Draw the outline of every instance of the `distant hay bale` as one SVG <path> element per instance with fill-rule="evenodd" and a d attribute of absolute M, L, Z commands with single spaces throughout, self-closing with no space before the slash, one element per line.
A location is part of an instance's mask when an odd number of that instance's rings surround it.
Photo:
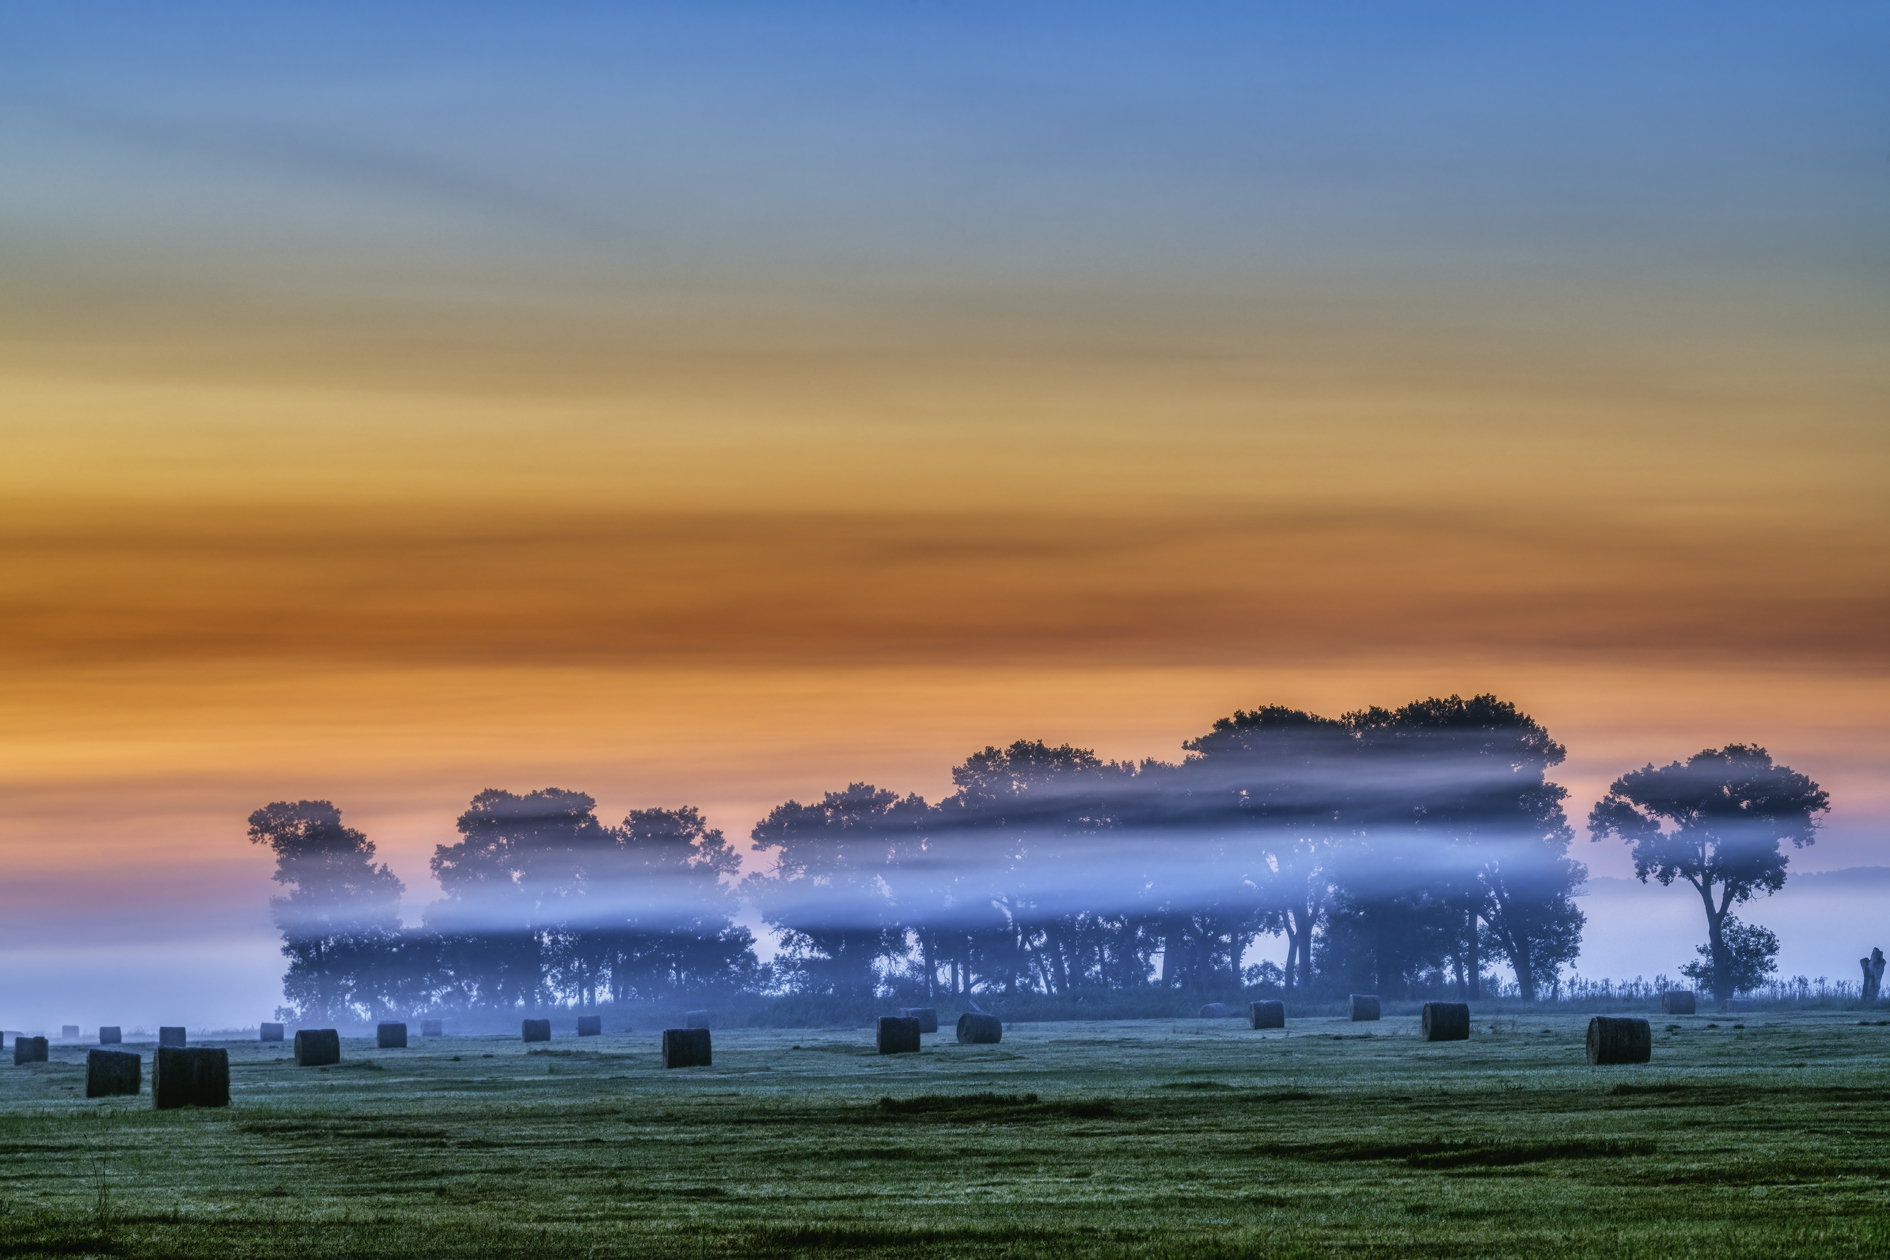
<path fill-rule="evenodd" d="M 329 1066 L 340 1062 L 339 1032 L 334 1029 L 303 1029 L 295 1032 L 293 1044 L 294 1063 L 299 1066 L 310 1067 Z"/>
<path fill-rule="evenodd" d="M 1696 1013 L 1696 995 L 1693 991 L 1670 990 L 1663 993 L 1661 997 L 1661 1009 L 1663 1014 L 1674 1015 L 1690 1015 Z"/>
<path fill-rule="evenodd" d="M 1651 1027 L 1646 1019 L 1598 1016 L 1591 1019 L 1586 1035 L 1586 1052 L 1588 1064 L 1595 1065 L 1637 1064 L 1648 1062 L 1651 1056 Z"/>
<path fill-rule="evenodd" d="M 1470 1036 L 1470 1011 L 1467 1003 L 1426 1002 L 1421 1008 L 1421 1037 L 1426 1042 L 1467 1041 Z"/>
<path fill-rule="evenodd" d="M 99 1030 L 99 1041 L 101 1045 L 114 1044 L 122 1044 L 121 1026 L 102 1026 Z"/>
<path fill-rule="evenodd" d="M 692 1029 L 708 1029 L 710 1025 L 710 1012 L 706 1010 L 698 1010 L 685 1013 L 685 1027 Z"/>
<path fill-rule="evenodd" d="M 62 1039 L 77 1039 L 80 1035 L 80 1026 L 76 1025 L 62 1025 L 60 1034 Z"/>
<path fill-rule="evenodd" d="M 711 1032 L 706 1028 L 664 1029 L 661 1042 L 664 1068 L 703 1067 L 712 1066 Z"/>
<path fill-rule="evenodd" d="M 538 1042 L 551 1040 L 550 1019 L 527 1019 L 522 1021 L 521 1028 L 521 1037 L 524 1042 Z"/>
<path fill-rule="evenodd" d="M 44 1037 L 31 1037 L 23 1035 L 16 1035 L 14 1047 L 14 1062 L 15 1066 L 37 1062 L 46 1062 L 48 1058 L 48 1040 Z"/>
<path fill-rule="evenodd" d="M 961 1015 L 957 1023 L 956 1036 L 958 1042 L 964 1044 L 994 1044 L 1001 1041 L 1002 1029 L 1001 1021 L 997 1016 L 981 1013 L 966 1013 Z"/>
<path fill-rule="evenodd" d="M 601 1016 L 593 1015 L 579 1015 L 577 1019 L 577 1035 L 581 1037 L 602 1035 Z"/>
<path fill-rule="evenodd" d="M 443 1021 L 435 1019 L 435 1020 L 421 1020 L 421 1037 L 443 1037 Z"/>
<path fill-rule="evenodd" d="M 1753 1013 L 1755 1009 L 1754 1004 L 1750 999 L 1733 999 L 1722 1001 L 1719 1008 L 1721 1014 L 1744 1014 Z"/>
<path fill-rule="evenodd" d="M 1230 1017 L 1234 1012 L 1223 1002 L 1213 1002 L 1203 1006 L 1198 1013 L 1198 1018 L 1209 1019 L 1217 1019 Z"/>
<path fill-rule="evenodd" d="M 187 1042 L 185 1027 L 160 1026 L 158 1037 L 158 1046 L 163 1047 L 169 1047 L 180 1048 L 185 1046 Z"/>
<path fill-rule="evenodd" d="M 406 1048 L 408 1043 L 407 1025 L 403 1022 L 383 1022 L 377 1024 L 377 1049 Z"/>
<path fill-rule="evenodd" d="M 1380 1000 L 1378 996 L 1354 994 L 1349 997 L 1349 1018 L 1353 1021 L 1378 1021 L 1381 1017 Z"/>
<path fill-rule="evenodd" d="M 264 1022 L 260 1026 L 259 1040 L 263 1042 L 282 1042 L 285 1038 L 285 1026 L 281 1023 Z"/>
<path fill-rule="evenodd" d="M 877 1019 L 876 1042 L 878 1053 L 882 1055 L 921 1052 L 921 1022 L 916 1016 L 884 1016 Z"/>
<path fill-rule="evenodd" d="M 224 1049 L 160 1047 L 154 1053 L 152 1077 L 153 1106 L 157 1109 L 171 1109 L 189 1106 L 222 1107 L 230 1104 L 228 1051 Z"/>
<path fill-rule="evenodd" d="M 919 1019 L 922 1033 L 937 1033 L 939 1028 L 937 1009 L 929 1007 L 919 1008 L 902 1008 L 901 1012 L 902 1016 Z"/>
<path fill-rule="evenodd" d="M 121 1095 L 135 1095 L 141 1092 L 141 1058 L 137 1053 L 95 1049 L 87 1052 L 85 1096 L 91 1098 Z"/>
<path fill-rule="evenodd" d="M 1281 1028 L 1285 1027 L 1285 1014 L 1283 1001 L 1262 1001 L 1249 1004 L 1248 1013 L 1251 1029 Z"/>

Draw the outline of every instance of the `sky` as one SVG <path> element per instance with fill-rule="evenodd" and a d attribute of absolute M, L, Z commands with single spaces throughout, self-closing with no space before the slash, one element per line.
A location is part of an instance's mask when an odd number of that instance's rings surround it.
<path fill-rule="evenodd" d="M 1890 11 L 1883 5 L 1070 4 L 8 5 L 0 15 L 0 911 L 0 1027 L 254 1023 L 280 1001 L 267 855 L 244 842 L 246 814 L 273 799 L 332 799 L 407 882 L 410 920 L 438 893 L 425 864 L 475 791 L 560 786 L 593 793 L 603 815 L 695 803 L 739 843 L 771 805 L 864 780 L 937 798 L 965 754 L 1022 737 L 1166 760 L 1232 709 L 1282 703 L 1327 712 L 1493 690 L 1560 738 L 1576 821 L 1619 772 L 1738 740 L 1759 743 L 1830 790 L 1835 805 L 1801 872 L 1890 866 L 1890 494 Z M 1596 879 L 1580 972 L 1590 977 L 1672 974 L 1705 934 L 1665 891 L 1634 885 L 1624 849 L 1576 840 Z M 1811 879 L 1745 914 L 1780 930 L 1784 973 L 1849 978 L 1885 917 L 1886 883 Z"/>

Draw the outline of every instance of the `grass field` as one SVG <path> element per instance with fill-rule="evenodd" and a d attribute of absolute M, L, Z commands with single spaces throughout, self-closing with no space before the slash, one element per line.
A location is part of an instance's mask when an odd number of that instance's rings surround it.
<path fill-rule="evenodd" d="M 1370 1025 L 1303 1019 L 1283 1033 L 1249 1031 L 1240 1020 L 1018 1024 L 995 1046 L 957 1046 L 947 1029 L 916 1056 L 876 1057 L 870 1030 L 719 1031 L 713 1068 L 663 1071 L 654 1033 L 557 1040 L 549 1048 L 493 1038 L 430 1039 L 398 1052 L 348 1040 L 340 1067 L 298 1070 L 278 1044 L 233 1043 L 230 1108 L 154 1113 L 147 1092 L 135 1099 L 84 1100 L 81 1047 L 55 1047 L 50 1064 L 0 1067 L 0 1254 L 344 1256 L 1109 1255 L 1772 1256 L 1890 1255 L 1890 1024 L 1826 1012 L 1713 1018 L 1655 1016 L 1652 1064 L 1590 1069 L 1582 1056 L 1583 1016 L 1482 1018 L 1468 1043 L 1424 1045 L 1409 1015 Z"/>

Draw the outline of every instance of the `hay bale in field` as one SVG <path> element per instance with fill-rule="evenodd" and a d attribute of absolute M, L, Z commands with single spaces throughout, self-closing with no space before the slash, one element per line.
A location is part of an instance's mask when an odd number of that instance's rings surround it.
<path fill-rule="evenodd" d="M 918 1018 L 907 1016 L 884 1016 L 877 1019 L 876 1034 L 876 1045 L 879 1054 L 918 1053 L 921 1049 L 921 1023 Z"/>
<path fill-rule="evenodd" d="M 937 1012 L 936 1008 L 924 1007 L 926 1008 L 902 1008 L 901 1015 L 906 1017 L 919 1019 L 922 1033 L 937 1033 L 939 1025 Z"/>
<path fill-rule="evenodd" d="M 119 1095 L 135 1095 L 141 1092 L 141 1058 L 137 1053 L 95 1049 L 87 1052 L 85 1096 L 91 1098 Z"/>
<path fill-rule="evenodd" d="M 1750 999 L 1726 999 L 1720 1004 L 1719 1011 L 1723 1014 L 1744 1014 L 1753 1013 L 1755 1009 L 1754 1004 Z"/>
<path fill-rule="evenodd" d="M 708 1029 L 710 1025 L 710 1012 L 706 1010 L 698 1010 L 685 1013 L 685 1027 L 692 1029 Z"/>
<path fill-rule="evenodd" d="M 522 1021 L 521 1028 L 521 1039 L 526 1042 L 538 1042 L 551 1040 L 551 1031 L 549 1019 L 527 1019 Z"/>
<path fill-rule="evenodd" d="M 99 1044 L 104 1045 L 122 1043 L 121 1026 L 102 1026 L 99 1030 Z"/>
<path fill-rule="evenodd" d="M 76 1025 L 62 1025 L 60 1034 L 62 1039 L 77 1039 L 80 1035 L 80 1026 Z"/>
<path fill-rule="evenodd" d="M 1428 1002 L 1423 1005 L 1421 1011 L 1421 1037 L 1426 1042 L 1467 1041 L 1470 1036 L 1470 1012 L 1467 1003 Z"/>
<path fill-rule="evenodd" d="M 1285 1016 L 1283 1001 L 1262 1001 L 1249 1004 L 1248 1015 L 1251 1029 L 1281 1028 L 1285 1027 Z"/>
<path fill-rule="evenodd" d="M 338 1031 L 334 1029 L 302 1029 L 295 1033 L 293 1044 L 294 1063 L 299 1066 L 316 1067 L 338 1064 L 340 1060 Z"/>
<path fill-rule="evenodd" d="M 1586 1035 L 1586 1052 L 1588 1064 L 1595 1065 L 1635 1064 L 1648 1062 L 1651 1055 L 1651 1029 L 1648 1021 L 1643 1019 L 1598 1016 L 1591 1019 Z"/>
<path fill-rule="evenodd" d="M 1690 1015 L 1696 1013 L 1696 995 L 1693 991 L 1670 990 L 1661 994 L 1661 1009 L 1663 1014 L 1674 1015 Z"/>
<path fill-rule="evenodd" d="M 1198 1018 L 1209 1019 L 1217 1019 L 1230 1017 L 1234 1012 L 1223 1002 L 1213 1002 L 1203 1006 L 1198 1013 Z"/>
<path fill-rule="evenodd" d="M 48 1058 L 48 1040 L 44 1037 L 32 1037 L 21 1035 L 16 1035 L 14 1047 L 14 1062 L 15 1066 L 36 1062 L 46 1062 Z"/>
<path fill-rule="evenodd" d="M 1002 1029 L 1001 1021 L 997 1016 L 981 1013 L 964 1013 L 958 1020 L 956 1034 L 957 1042 L 965 1044 L 994 1044 L 1001 1041 Z"/>
<path fill-rule="evenodd" d="M 664 1068 L 703 1067 L 712 1066 L 711 1032 L 706 1028 L 664 1029 L 661 1042 Z"/>
<path fill-rule="evenodd" d="M 259 1034 L 259 1041 L 266 1042 L 281 1042 L 285 1040 L 285 1026 L 281 1023 L 264 1022 L 260 1025 Z"/>
<path fill-rule="evenodd" d="M 1381 1017 L 1380 1000 L 1378 996 L 1354 994 L 1349 997 L 1349 1018 L 1353 1021 L 1378 1021 Z"/>
<path fill-rule="evenodd" d="M 229 1074 L 228 1051 L 224 1049 L 160 1047 L 154 1053 L 152 1080 L 153 1105 L 155 1109 L 173 1109 L 187 1106 L 220 1107 L 229 1105 Z"/>
<path fill-rule="evenodd" d="M 158 1035 L 158 1046 L 183 1048 L 187 1042 L 186 1031 L 184 1027 L 161 1026 Z"/>
<path fill-rule="evenodd" d="M 422 1038 L 429 1037 L 443 1037 L 443 1022 L 439 1020 L 421 1020 L 421 1034 Z"/>
<path fill-rule="evenodd" d="M 602 1035 L 601 1016 L 593 1015 L 579 1015 L 577 1019 L 577 1035 L 581 1037 Z"/>
<path fill-rule="evenodd" d="M 385 1022 L 377 1024 L 377 1049 L 406 1048 L 408 1043 L 407 1025 L 403 1022 Z"/>

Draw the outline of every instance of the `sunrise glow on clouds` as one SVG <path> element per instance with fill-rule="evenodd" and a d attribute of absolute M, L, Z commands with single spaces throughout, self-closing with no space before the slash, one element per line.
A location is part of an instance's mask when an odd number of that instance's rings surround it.
<path fill-rule="evenodd" d="M 1595 9 L 1555 18 L 1496 6 L 1322 10 L 1055 6 L 490 9 L 35 9 L 0 20 L 0 420 L 9 457 L 0 466 L 0 787 L 15 1018 L 53 1022 L 76 984 L 126 1006 L 144 983 L 122 952 L 203 959 L 206 1019 L 254 1020 L 278 999 L 266 856 L 243 843 L 242 818 L 268 799 L 327 797 L 378 842 L 418 908 L 434 895 L 425 860 L 474 791 L 559 784 L 597 795 L 604 812 L 695 802 L 737 838 L 772 804 L 861 780 L 937 797 L 966 752 L 1024 736 L 1164 759 L 1232 708 L 1280 702 L 1328 712 L 1487 689 L 1521 705 L 1568 746 L 1573 818 L 1624 768 L 1751 739 L 1832 790 L 1828 832 L 1794 870 L 1890 865 L 1890 688 L 1885 687 L 1886 115 L 1879 80 L 1887 26 L 1874 7 Z M 1670 972 L 1700 936 L 1690 919 L 1633 948 L 1593 909 L 1584 973 Z M 1785 936 L 1784 971 L 1839 975 L 1868 943 L 1842 925 Z M 1624 855 L 1578 841 L 1595 875 L 1630 874 Z M 97 955 L 42 948 L 80 930 Z"/>

